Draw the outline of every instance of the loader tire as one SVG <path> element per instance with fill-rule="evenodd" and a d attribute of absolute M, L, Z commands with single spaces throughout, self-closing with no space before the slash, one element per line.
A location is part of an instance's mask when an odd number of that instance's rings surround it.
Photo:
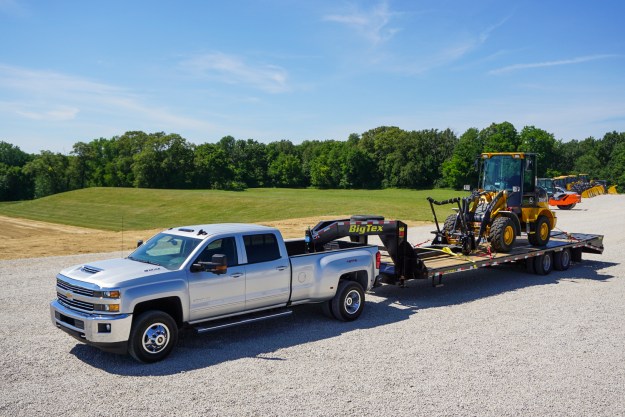
<path fill-rule="evenodd" d="M 510 252 L 516 239 L 516 235 L 513 221 L 508 217 L 497 217 L 493 222 L 490 228 L 490 242 L 493 249 L 497 252 Z"/>
<path fill-rule="evenodd" d="M 445 219 L 442 230 L 446 237 L 446 238 L 454 231 L 459 229 L 459 224 L 456 224 L 456 228 L 454 230 L 454 223 L 456 222 L 457 214 L 451 214 Z"/>
<path fill-rule="evenodd" d="M 540 215 L 532 227 L 532 232 L 528 236 L 528 242 L 534 246 L 544 246 L 548 243 L 550 238 L 551 228 L 549 223 L 549 219 L 544 215 Z"/>

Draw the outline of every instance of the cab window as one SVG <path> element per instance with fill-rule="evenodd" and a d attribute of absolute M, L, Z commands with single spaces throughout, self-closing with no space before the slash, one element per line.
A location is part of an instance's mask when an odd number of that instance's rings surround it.
<path fill-rule="evenodd" d="M 256 234 L 252 235 L 243 236 L 245 248 L 247 255 L 248 263 L 256 263 L 276 260 L 280 258 L 280 252 L 277 240 L 275 234 Z"/>
<path fill-rule="evenodd" d="M 238 264 L 238 259 L 235 240 L 232 236 L 227 238 L 217 239 L 206 246 L 194 263 L 201 262 L 211 262 L 213 255 L 219 254 L 226 255 L 228 267 L 237 266 Z"/>

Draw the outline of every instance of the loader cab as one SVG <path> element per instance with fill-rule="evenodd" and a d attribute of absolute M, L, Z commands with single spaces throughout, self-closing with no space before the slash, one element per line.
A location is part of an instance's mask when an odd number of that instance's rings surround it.
<path fill-rule="evenodd" d="M 537 181 L 537 186 L 546 190 L 549 196 L 551 196 L 556 192 L 556 188 L 554 180 L 550 178 L 538 178 Z"/>
<path fill-rule="evenodd" d="M 565 189 L 566 189 L 566 179 L 569 177 L 565 176 L 558 176 L 553 179 L 555 188 L 556 187 L 559 187 Z"/>
<path fill-rule="evenodd" d="M 516 153 L 484 153 L 481 155 L 482 165 L 480 184 L 480 189 L 487 191 L 507 191 L 507 203 L 508 207 L 512 207 L 519 208 L 523 205 L 530 204 L 534 204 L 534 197 L 536 193 L 536 154 L 518 152 Z"/>

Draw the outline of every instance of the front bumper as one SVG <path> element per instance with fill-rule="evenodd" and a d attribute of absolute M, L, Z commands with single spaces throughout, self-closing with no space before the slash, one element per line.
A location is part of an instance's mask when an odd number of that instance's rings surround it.
<path fill-rule="evenodd" d="M 117 353 L 125 353 L 132 324 L 132 314 L 121 314 L 109 315 L 85 313 L 70 309 L 59 303 L 58 300 L 53 300 L 50 304 L 50 310 L 52 323 L 58 328 L 62 330 L 84 343 L 100 348 L 100 349 Z"/>

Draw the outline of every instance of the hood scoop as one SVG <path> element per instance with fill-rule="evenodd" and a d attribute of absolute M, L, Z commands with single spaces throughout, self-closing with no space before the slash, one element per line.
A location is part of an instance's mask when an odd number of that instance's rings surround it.
<path fill-rule="evenodd" d="M 84 265 L 79 269 L 83 272 L 91 274 L 95 274 L 102 271 L 104 269 L 102 269 L 87 265 Z"/>

